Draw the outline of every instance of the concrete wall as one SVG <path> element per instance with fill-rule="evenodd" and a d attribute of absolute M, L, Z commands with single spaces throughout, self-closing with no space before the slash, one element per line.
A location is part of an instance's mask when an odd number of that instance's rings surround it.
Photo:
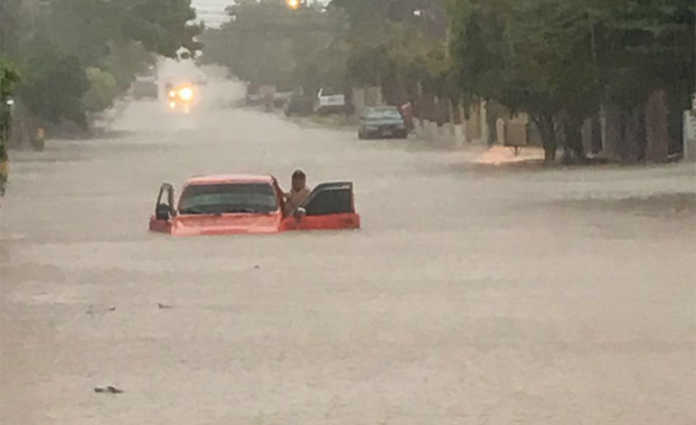
<path fill-rule="evenodd" d="M 464 135 L 464 125 L 460 124 L 456 125 L 450 123 L 446 123 L 440 126 L 436 122 L 428 120 L 417 120 L 416 123 L 415 132 L 418 137 L 435 146 L 440 147 L 461 147 L 466 143 Z"/>

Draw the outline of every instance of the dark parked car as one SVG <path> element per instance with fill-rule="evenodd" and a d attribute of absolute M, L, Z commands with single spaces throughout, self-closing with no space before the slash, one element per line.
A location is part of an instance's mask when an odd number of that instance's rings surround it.
<path fill-rule="evenodd" d="M 314 97 L 304 95 L 300 93 L 293 93 L 290 97 L 285 105 L 284 111 L 286 116 L 290 116 L 294 115 L 301 116 L 307 116 L 313 114 L 314 102 Z"/>
<path fill-rule="evenodd" d="M 249 83 L 246 88 L 246 94 L 245 99 L 247 106 L 257 105 L 261 103 L 263 99 L 260 90 L 260 85 L 253 83 Z"/>
<path fill-rule="evenodd" d="M 403 117 L 397 108 L 393 106 L 382 106 L 378 107 L 369 107 L 364 110 L 360 118 L 360 125 L 357 136 L 361 139 L 377 137 L 380 138 L 407 138 L 408 134 L 408 130 Z"/>
<path fill-rule="evenodd" d="M 133 96 L 137 99 L 148 98 L 153 99 L 157 99 L 159 94 L 159 89 L 158 85 L 156 81 L 153 77 L 139 77 L 133 84 Z"/>

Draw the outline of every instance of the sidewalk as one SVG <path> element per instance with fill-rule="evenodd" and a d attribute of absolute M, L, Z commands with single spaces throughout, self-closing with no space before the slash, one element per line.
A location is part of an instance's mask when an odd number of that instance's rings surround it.
<path fill-rule="evenodd" d="M 481 154 L 472 162 L 485 165 L 502 165 L 511 163 L 534 162 L 544 162 L 544 152 L 542 148 L 533 146 L 525 147 L 520 148 L 516 156 L 514 149 L 510 147 L 506 147 L 498 145 L 493 145 Z"/>

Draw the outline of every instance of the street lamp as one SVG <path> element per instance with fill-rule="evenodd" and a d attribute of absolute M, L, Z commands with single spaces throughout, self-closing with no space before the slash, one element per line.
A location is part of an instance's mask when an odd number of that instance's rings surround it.
<path fill-rule="evenodd" d="M 295 10 L 299 8 L 301 4 L 300 1 L 301 0 L 286 0 L 286 5 L 291 9 Z"/>

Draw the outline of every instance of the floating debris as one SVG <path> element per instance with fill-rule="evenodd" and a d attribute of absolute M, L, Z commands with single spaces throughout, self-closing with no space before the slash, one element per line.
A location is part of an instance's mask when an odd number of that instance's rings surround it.
<path fill-rule="evenodd" d="M 124 391 L 116 387 L 112 386 L 108 386 L 106 387 L 95 387 L 94 390 L 95 394 L 96 393 L 120 394 L 124 392 Z"/>
<path fill-rule="evenodd" d="M 117 311 L 115 306 L 111 306 L 107 308 L 100 308 L 96 309 L 91 305 L 87 308 L 86 314 L 91 315 L 97 314 L 98 313 L 102 314 L 104 313 Z"/>

